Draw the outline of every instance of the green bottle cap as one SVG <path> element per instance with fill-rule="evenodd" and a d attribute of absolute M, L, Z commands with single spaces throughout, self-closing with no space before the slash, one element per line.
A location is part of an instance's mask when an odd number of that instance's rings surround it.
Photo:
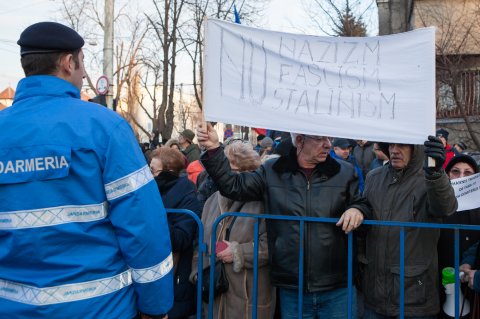
<path fill-rule="evenodd" d="M 452 267 L 444 267 L 442 271 L 442 284 L 445 285 L 453 283 L 455 283 L 455 269 Z"/>

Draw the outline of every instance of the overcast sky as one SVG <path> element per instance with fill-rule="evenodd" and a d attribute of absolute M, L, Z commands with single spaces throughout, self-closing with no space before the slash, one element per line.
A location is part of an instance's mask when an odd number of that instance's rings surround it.
<path fill-rule="evenodd" d="M 59 16 L 58 12 L 59 4 L 53 0 L 26 0 L 22 1 L 2 1 L 2 5 L 0 8 L 0 91 L 9 85 L 15 88 L 18 82 L 23 76 L 19 59 L 19 48 L 16 42 L 21 32 L 30 24 L 42 21 L 57 20 Z M 264 17 L 260 22 L 265 28 L 273 30 L 296 33 L 312 33 L 312 28 L 304 21 L 309 21 L 308 17 L 305 13 L 300 0 L 271 0 Z"/>

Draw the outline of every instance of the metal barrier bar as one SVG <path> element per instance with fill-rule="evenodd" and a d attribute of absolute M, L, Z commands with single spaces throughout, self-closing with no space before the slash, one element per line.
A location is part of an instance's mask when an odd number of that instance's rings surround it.
<path fill-rule="evenodd" d="M 298 318 L 302 318 L 303 316 L 303 301 L 304 269 L 304 231 L 305 223 L 302 219 L 300 222 L 299 245 L 300 244 L 299 250 L 300 248 L 299 257 L 299 263 L 298 288 L 299 286 L 298 293 Z"/>
<path fill-rule="evenodd" d="M 183 209 L 168 209 L 167 207 L 166 211 L 167 213 L 182 214 L 186 214 L 193 218 L 196 222 L 198 227 L 198 263 L 197 272 L 198 270 L 197 277 L 197 303 L 196 307 L 197 317 L 199 319 L 201 318 L 202 310 L 202 302 L 201 297 L 202 291 L 202 287 L 201 283 L 203 282 L 203 257 L 207 250 L 207 245 L 203 241 L 204 233 L 204 229 L 203 224 L 199 216 L 193 212 L 189 210 Z"/>
<path fill-rule="evenodd" d="M 253 272 L 253 296 L 252 319 L 256 319 L 257 317 L 257 306 L 258 294 L 257 296 L 258 288 L 258 263 L 259 237 L 259 219 L 256 219 L 254 226 L 254 250 L 253 255 L 254 253 Z"/>
<path fill-rule="evenodd" d="M 459 261 L 460 257 L 459 246 L 459 230 L 455 228 L 454 235 L 454 245 L 455 266 L 454 264 L 455 270 L 455 318 L 460 318 L 459 309 L 460 290 L 459 275 Z"/>
<path fill-rule="evenodd" d="M 351 233 L 348 233 L 348 263 L 347 261 L 348 267 L 348 283 L 353 283 L 353 248 L 352 250 L 353 244 L 353 232 L 349 232 Z M 353 304 L 353 285 L 348 284 L 348 289 L 348 310 L 347 308 L 348 319 L 351 319 L 353 314 L 352 308 Z"/>
<path fill-rule="evenodd" d="M 258 251 L 259 223 L 260 219 L 280 220 L 289 221 L 298 221 L 300 225 L 299 280 L 298 303 L 298 314 L 301 319 L 303 315 L 304 259 L 304 249 L 305 245 L 304 240 L 305 222 L 335 223 L 339 220 L 335 218 L 313 217 L 272 215 L 264 214 L 254 214 L 235 212 L 229 212 L 223 214 L 216 219 L 212 227 L 211 242 L 213 248 L 216 244 L 216 230 L 222 219 L 231 216 L 251 218 L 257 219 L 254 225 L 254 273 L 252 319 L 257 318 L 258 284 Z M 455 281 L 455 318 L 460 318 L 460 307 L 459 303 L 460 297 L 459 266 L 460 253 L 459 246 L 459 230 L 473 230 L 480 231 L 480 225 L 445 224 L 387 221 L 364 220 L 363 224 L 366 225 L 396 227 L 400 227 L 400 318 L 404 319 L 404 291 L 405 259 L 405 227 L 433 229 L 453 229 L 455 232 L 455 272 L 456 276 Z M 197 319 L 202 318 L 202 309 L 201 290 L 203 262 L 203 255 L 208 252 L 207 244 L 203 242 L 204 231 L 202 222 L 196 214 L 188 210 L 176 209 L 167 209 L 167 213 L 185 213 L 191 216 L 197 222 L 199 231 L 198 264 L 197 303 Z M 348 235 L 348 319 L 353 317 L 353 238 L 352 231 Z M 213 306 L 214 300 L 213 296 L 214 286 L 214 281 L 210 280 L 210 285 L 208 309 L 208 318 L 213 318 Z M 210 256 L 210 264 L 214 266 L 216 257 L 213 249 Z M 210 267 L 210 277 L 214 278 L 215 267 Z"/>
<path fill-rule="evenodd" d="M 214 222 L 212 228 L 211 236 L 210 263 L 210 277 L 209 290 L 208 313 L 208 318 L 213 319 L 214 294 L 215 272 L 215 268 L 216 256 L 215 252 L 216 242 L 217 228 L 220 222 L 226 217 L 231 216 L 235 216 L 230 214 L 221 214 Z"/>
<path fill-rule="evenodd" d="M 404 319 L 404 263 L 405 259 L 404 257 L 405 253 L 405 249 L 404 245 L 405 241 L 405 231 L 404 227 L 400 227 L 400 250 L 399 254 L 400 262 L 399 260 L 400 266 L 400 297 L 399 304 L 400 308 L 399 311 L 400 319 Z"/>

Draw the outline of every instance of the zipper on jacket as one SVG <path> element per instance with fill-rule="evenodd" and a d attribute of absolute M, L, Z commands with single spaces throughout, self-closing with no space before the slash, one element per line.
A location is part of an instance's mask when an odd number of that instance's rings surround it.
<path fill-rule="evenodd" d="M 311 286 L 309 279 L 309 271 L 310 267 L 309 262 L 309 258 L 311 257 L 309 253 L 309 236 L 310 232 L 307 230 L 311 227 L 309 223 L 305 223 L 304 234 L 304 280 L 304 290 L 306 287 L 306 292 L 310 292 Z M 315 169 L 311 172 L 309 179 L 304 172 L 300 170 L 301 174 L 305 177 L 307 183 L 306 202 L 305 216 L 309 217 L 311 210 L 311 205 L 310 182 L 315 173 Z M 328 179 L 323 175 L 319 177 L 319 181 L 322 182 L 326 181 Z"/>
<path fill-rule="evenodd" d="M 308 264 L 308 260 L 309 256 L 308 251 L 308 234 L 309 236 L 308 227 L 309 223 L 304 223 L 304 238 L 298 240 L 304 240 L 304 276 L 304 291 L 310 291 L 310 286 L 308 273 L 307 269 L 309 269 Z M 305 216 L 309 217 L 310 207 L 310 180 L 304 172 L 300 170 L 300 172 L 304 177 L 307 183 L 306 195 Z M 313 171 L 310 175 L 311 178 L 314 173 Z M 298 266 L 300 269 L 300 260 Z"/>
<path fill-rule="evenodd" d="M 384 292 L 386 296 L 384 304 L 384 308 L 387 313 L 389 309 L 395 301 L 392 298 L 393 294 L 391 290 L 386 288 L 390 286 L 389 283 L 392 277 L 390 270 L 390 261 L 387 261 L 387 253 L 389 250 L 390 242 L 389 238 L 390 236 L 390 232 L 394 230 L 390 227 L 385 227 L 386 233 L 386 246 L 384 258 L 384 266 L 383 264 L 384 272 Z M 399 177 L 394 174 L 392 181 L 387 187 L 387 189 L 391 187 L 394 188 L 392 198 L 395 199 L 397 198 L 397 194 L 401 186 L 397 185 L 402 181 Z M 392 215 L 393 199 L 388 206 L 388 213 L 385 219 L 381 220 L 393 220 Z"/>

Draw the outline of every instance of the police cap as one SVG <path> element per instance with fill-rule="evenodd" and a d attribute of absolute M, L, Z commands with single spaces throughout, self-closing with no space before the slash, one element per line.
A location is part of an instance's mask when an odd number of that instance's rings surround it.
<path fill-rule="evenodd" d="M 28 27 L 21 33 L 20 38 L 17 43 L 21 48 L 21 57 L 28 54 L 49 53 L 71 51 L 79 49 L 84 46 L 84 40 L 76 31 L 62 24 L 54 22 L 39 22 Z"/>

